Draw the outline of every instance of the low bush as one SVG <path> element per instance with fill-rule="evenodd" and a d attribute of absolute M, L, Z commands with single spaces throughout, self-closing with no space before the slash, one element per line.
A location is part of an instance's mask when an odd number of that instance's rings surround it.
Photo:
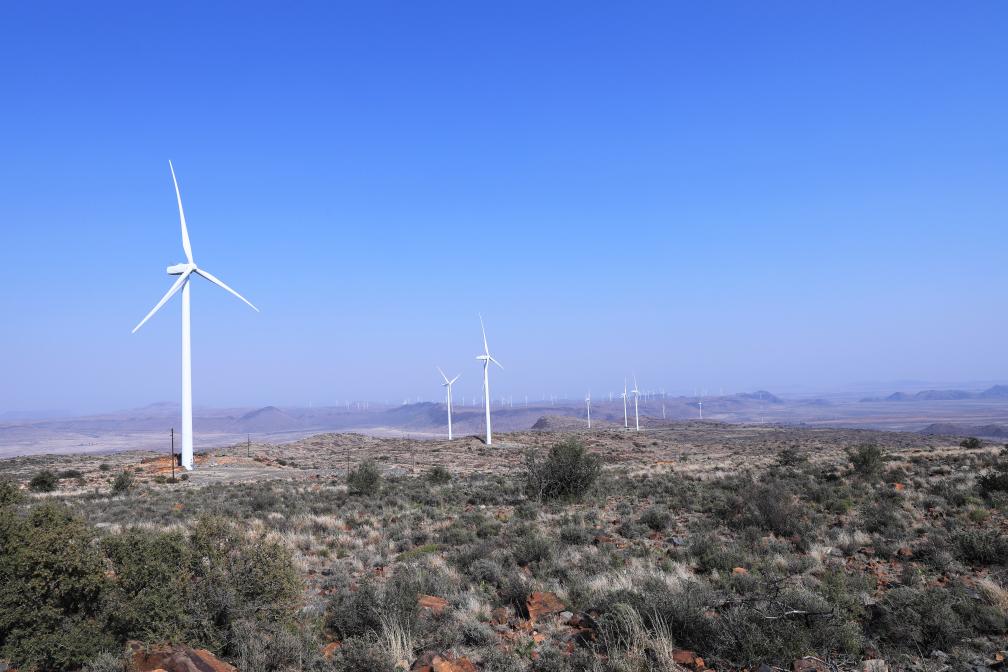
<path fill-rule="evenodd" d="M 1002 471 L 992 471 L 981 475 L 977 480 L 977 486 L 980 493 L 985 497 L 989 497 L 996 492 L 1008 492 L 1008 470 Z"/>
<path fill-rule="evenodd" d="M 360 495 L 373 495 L 377 493 L 381 486 L 382 475 L 380 470 L 375 461 L 371 460 L 365 460 L 359 464 L 357 468 L 350 471 L 347 478 L 348 488 L 352 493 Z"/>
<path fill-rule="evenodd" d="M 53 471 L 47 469 L 39 472 L 34 475 L 29 482 L 29 488 L 34 491 L 39 492 L 50 492 L 57 489 L 59 481 L 59 476 Z"/>
<path fill-rule="evenodd" d="M 111 490 L 113 495 L 120 495 L 130 490 L 134 483 L 134 478 L 132 473 L 128 470 L 124 470 L 117 475 L 113 482 Z"/>
<path fill-rule="evenodd" d="M 85 669 L 103 670 L 114 663 L 103 652 L 121 650 L 127 640 L 183 642 L 231 657 L 238 656 L 236 630 L 240 625 L 270 632 L 268 650 L 272 660 L 291 647 L 280 631 L 290 630 L 303 588 L 288 551 L 279 544 L 242 532 L 222 519 L 201 518 L 191 531 L 128 530 L 97 540 L 92 528 L 58 503 L 46 502 L 25 512 L 10 504 L 0 506 L 0 653 L 21 669 L 51 672 Z M 284 665 L 297 661 L 300 651 Z"/>
<path fill-rule="evenodd" d="M 908 587 L 897 587 L 888 591 L 881 602 L 877 626 L 879 636 L 896 649 L 914 651 L 936 648 L 946 650 L 959 643 L 966 634 L 966 629 L 954 606 L 954 599 L 950 591 L 937 588 L 919 590 Z"/>
<path fill-rule="evenodd" d="M 101 615 L 103 589 L 107 582 L 103 560 L 96 545 L 93 530 L 61 504 L 47 502 L 32 508 L 24 516 L 11 506 L 0 507 L 0 658 L 5 658 L 21 668 L 45 671 L 78 669 L 88 660 L 113 647 L 113 642 L 103 631 Z"/>
<path fill-rule="evenodd" d="M 866 478 L 878 476 L 881 472 L 887 458 L 884 451 L 878 444 L 872 443 L 864 443 L 847 450 L 848 457 L 853 466 L 855 473 Z"/>
<path fill-rule="evenodd" d="M 535 453 L 530 451 L 526 455 L 526 495 L 539 501 L 550 500 L 577 500 L 584 496 L 595 483 L 601 472 L 600 460 L 597 456 L 589 453 L 579 440 L 572 438 L 553 445 L 545 461 L 538 459 Z"/>
<path fill-rule="evenodd" d="M 983 447 L 983 442 L 979 439 L 975 437 L 969 437 L 962 440 L 959 445 L 963 448 L 969 450 L 975 450 L 979 449 Z"/>
<path fill-rule="evenodd" d="M 953 535 L 952 539 L 957 557 L 964 562 L 976 565 L 1008 564 L 1008 537 L 995 529 L 972 529 L 958 532 Z"/>
<path fill-rule="evenodd" d="M 451 473 L 444 467 L 440 465 L 436 465 L 427 470 L 426 477 L 428 481 L 434 484 L 445 484 L 451 481 Z"/>
<path fill-rule="evenodd" d="M 668 512 L 657 507 L 652 507 L 643 513 L 640 519 L 640 523 L 648 527 L 653 531 L 658 532 L 662 531 L 667 528 L 672 518 Z"/>
<path fill-rule="evenodd" d="M 793 468 L 803 466 L 808 463 L 808 456 L 800 452 L 797 446 L 790 446 L 784 448 L 778 453 L 776 462 L 778 466 L 786 468 Z"/>
<path fill-rule="evenodd" d="M 813 526 L 810 508 L 788 493 L 789 489 L 779 484 L 769 484 L 757 488 L 745 498 L 742 507 L 742 514 L 739 519 L 742 524 L 753 525 L 782 537 L 793 539 L 800 548 L 806 548 L 810 540 L 808 538 Z"/>

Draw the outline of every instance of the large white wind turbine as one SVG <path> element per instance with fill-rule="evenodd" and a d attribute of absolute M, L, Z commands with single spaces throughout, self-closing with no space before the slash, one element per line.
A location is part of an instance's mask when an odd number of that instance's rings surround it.
<path fill-rule="evenodd" d="M 590 392 L 589 390 L 586 400 L 587 412 L 588 428 L 591 429 L 591 399 Z"/>
<path fill-rule="evenodd" d="M 460 374 L 449 380 L 442 370 L 438 366 L 437 369 L 445 381 L 442 386 L 447 388 L 447 401 L 448 423 L 448 439 L 452 440 L 453 436 L 452 431 L 452 397 L 451 386 L 459 379 Z"/>
<path fill-rule="evenodd" d="M 635 375 L 634 376 L 634 387 L 632 391 L 634 395 L 635 417 L 635 421 L 636 431 L 640 431 L 639 422 L 638 401 L 640 393 L 637 383 Z"/>
<path fill-rule="evenodd" d="M 492 362 L 503 369 L 502 365 L 490 355 L 484 325 L 480 314 L 480 321 L 484 344 L 484 353 L 476 358 L 483 361 L 483 385 L 485 400 L 486 441 L 487 446 L 492 444 L 492 436 L 490 414 L 490 396 L 488 374 L 489 364 Z"/>
<path fill-rule="evenodd" d="M 218 278 L 197 266 L 194 261 L 179 189 L 172 165 L 169 160 L 170 168 L 177 197 L 181 227 L 182 245 L 186 258 L 186 262 L 169 266 L 166 273 L 179 277 L 163 297 L 132 331 L 134 333 L 156 313 L 173 295 L 182 289 L 182 433 L 181 466 L 190 471 L 193 467 L 192 395 L 191 376 L 190 303 L 190 278 L 194 273 L 201 276 L 232 294 L 258 312 L 260 310 Z"/>

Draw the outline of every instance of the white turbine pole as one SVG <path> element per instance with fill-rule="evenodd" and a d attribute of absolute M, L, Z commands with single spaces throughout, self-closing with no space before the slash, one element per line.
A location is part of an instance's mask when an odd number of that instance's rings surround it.
<path fill-rule="evenodd" d="M 699 410 L 699 418 L 701 421 L 703 417 L 702 415 L 702 400 L 698 402 Z"/>
<path fill-rule="evenodd" d="M 502 365 L 490 355 L 483 322 L 480 314 L 480 321 L 484 344 L 484 354 L 476 357 L 478 360 L 482 360 L 484 365 L 484 392 L 485 410 L 486 432 L 486 445 L 492 445 L 492 435 L 490 413 L 491 398 L 490 397 L 488 371 L 490 362 L 493 362 L 503 369 Z"/>
<path fill-rule="evenodd" d="M 586 398 L 587 412 L 588 428 L 591 429 L 591 403 L 590 390 Z"/>
<path fill-rule="evenodd" d="M 622 394 L 624 409 L 624 423 L 625 429 L 628 429 L 628 421 L 627 398 L 627 384 L 625 378 L 624 385 L 624 390 Z"/>
<path fill-rule="evenodd" d="M 439 367 L 436 367 L 439 372 L 445 381 L 442 386 L 447 388 L 447 403 L 448 425 L 448 439 L 453 440 L 452 425 L 452 386 L 458 379 L 461 375 L 457 375 L 454 379 L 449 379 Z"/>
<path fill-rule="evenodd" d="M 638 407 L 639 391 L 635 375 L 634 380 L 635 385 L 633 390 L 635 403 L 635 421 L 636 431 L 639 431 L 639 414 Z"/>
<path fill-rule="evenodd" d="M 185 470 L 193 470 L 193 442 L 192 409 L 191 364 L 191 310 L 190 285 L 187 278 L 182 289 L 182 410 L 182 432 L 181 465 Z"/>
<path fill-rule="evenodd" d="M 486 445 L 492 445 L 492 435 L 490 415 L 491 415 L 490 406 L 490 399 L 488 377 L 489 360 L 484 360 L 484 372 L 485 410 L 486 436 Z"/>

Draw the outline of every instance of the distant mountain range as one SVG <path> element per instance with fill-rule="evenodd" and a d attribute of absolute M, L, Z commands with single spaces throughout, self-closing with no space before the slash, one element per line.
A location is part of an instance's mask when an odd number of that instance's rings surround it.
<path fill-rule="evenodd" d="M 995 385 L 981 392 L 971 392 L 963 390 L 925 390 L 912 394 L 901 392 L 896 392 L 886 397 L 868 397 L 860 399 L 861 402 L 901 402 L 924 401 L 956 400 L 971 399 L 1008 399 L 1008 385 Z"/>

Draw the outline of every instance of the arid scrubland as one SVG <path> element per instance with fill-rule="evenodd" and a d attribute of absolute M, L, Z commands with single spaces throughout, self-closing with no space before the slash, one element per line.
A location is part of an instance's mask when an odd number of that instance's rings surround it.
<path fill-rule="evenodd" d="M 640 433 L 617 431 L 504 433 L 491 449 L 472 437 L 445 442 L 325 434 L 282 446 L 242 445 L 202 456 L 193 475 L 172 481 L 169 461 L 146 453 L 18 458 L 0 464 L 0 658 L 25 670 L 118 670 L 142 667 L 143 650 L 202 648 L 242 670 L 469 670 L 506 671 L 736 669 L 767 670 L 1000 669 L 1008 644 L 1008 453 L 1000 446 L 898 433 L 687 423 Z"/>

